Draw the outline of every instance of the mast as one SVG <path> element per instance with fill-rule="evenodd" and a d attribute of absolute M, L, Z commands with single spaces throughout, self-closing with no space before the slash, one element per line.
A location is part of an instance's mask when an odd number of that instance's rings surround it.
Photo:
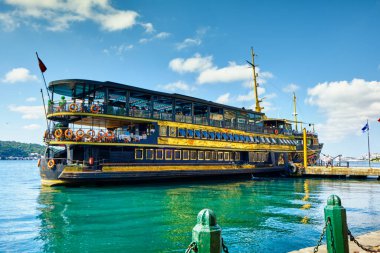
<path fill-rule="evenodd" d="M 257 112 L 261 112 L 261 110 L 265 108 L 261 107 L 260 106 L 261 99 L 260 101 L 258 97 L 258 92 L 257 87 L 260 85 L 257 82 L 258 73 L 257 75 L 255 68 L 256 67 L 254 61 L 254 56 L 255 56 L 253 48 L 251 46 L 251 49 L 252 63 L 251 63 L 247 61 L 252 67 L 253 71 L 254 90 L 255 100 L 255 111 Z"/>
<path fill-rule="evenodd" d="M 294 91 L 293 94 L 293 99 L 294 111 L 293 116 L 294 114 L 294 119 L 295 123 L 296 131 L 298 131 L 298 127 L 297 114 L 298 116 L 296 109 L 296 96 Z"/>

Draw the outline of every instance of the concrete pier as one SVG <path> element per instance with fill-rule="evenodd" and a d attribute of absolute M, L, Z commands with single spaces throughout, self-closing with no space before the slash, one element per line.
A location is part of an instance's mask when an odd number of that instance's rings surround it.
<path fill-rule="evenodd" d="M 376 168 L 354 167 L 335 167 L 315 166 L 309 166 L 301 172 L 303 173 L 301 174 L 308 176 L 308 175 L 313 176 L 340 176 L 365 177 L 369 176 L 374 177 L 380 177 L 380 168 Z"/>
<path fill-rule="evenodd" d="M 373 232 L 369 233 L 359 236 L 356 237 L 357 241 L 366 247 L 371 247 L 372 245 L 371 250 L 377 251 L 375 250 L 380 250 L 380 230 Z M 365 251 L 357 246 L 354 242 L 349 241 L 349 252 L 352 253 L 363 253 L 367 251 Z M 291 253 L 313 253 L 315 245 L 314 247 L 310 247 L 294 251 L 289 252 Z M 325 253 L 327 253 L 326 245 L 322 245 L 318 248 L 318 252 Z"/>

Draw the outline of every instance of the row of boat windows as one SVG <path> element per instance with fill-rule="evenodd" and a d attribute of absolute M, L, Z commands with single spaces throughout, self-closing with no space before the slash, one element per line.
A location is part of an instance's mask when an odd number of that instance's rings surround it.
<path fill-rule="evenodd" d="M 193 161 L 197 160 L 226 161 L 240 161 L 240 152 L 232 152 L 214 151 L 192 150 L 183 150 L 161 149 L 144 149 L 136 148 L 135 151 L 135 160 L 142 160 L 144 159 L 149 160 L 193 160 Z"/>
<path fill-rule="evenodd" d="M 280 138 L 266 137 L 260 136 L 242 135 L 229 133 L 210 131 L 205 130 L 193 129 L 180 128 L 174 127 L 160 126 L 159 132 L 160 136 L 179 137 L 186 138 L 192 138 L 212 140 L 217 140 L 238 142 L 253 143 L 273 144 L 288 145 L 298 145 L 299 143 L 295 140 Z"/>

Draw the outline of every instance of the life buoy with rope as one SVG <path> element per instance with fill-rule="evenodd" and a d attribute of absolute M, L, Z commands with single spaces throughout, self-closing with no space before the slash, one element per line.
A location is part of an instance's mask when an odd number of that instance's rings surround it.
<path fill-rule="evenodd" d="M 76 112 L 78 109 L 78 105 L 75 103 L 71 103 L 69 106 L 69 111 L 72 112 Z"/>
<path fill-rule="evenodd" d="M 55 163 L 54 159 L 50 159 L 47 164 L 48 168 L 52 169 L 55 165 Z"/>
<path fill-rule="evenodd" d="M 100 130 L 98 133 L 97 138 L 100 142 L 106 134 L 103 130 Z"/>
<path fill-rule="evenodd" d="M 65 134 L 64 132 L 66 138 L 71 139 L 73 136 L 73 131 L 69 128 L 65 130 Z"/>
<path fill-rule="evenodd" d="M 87 131 L 87 135 L 89 136 L 89 140 L 90 139 L 94 138 L 95 134 L 95 131 L 91 129 Z"/>
<path fill-rule="evenodd" d="M 114 132 L 110 130 L 108 131 L 107 131 L 106 135 L 105 135 L 107 139 L 108 140 L 112 140 L 114 137 Z"/>
<path fill-rule="evenodd" d="M 54 133 L 54 135 L 57 139 L 58 138 L 62 137 L 63 133 L 63 130 L 61 129 L 56 129 Z"/>
<path fill-rule="evenodd" d="M 39 167 L 41 163 L 41 159 L 38 159 L 37 166 L 38 167 Z"/>
<path fill-rule="evenodd" d="M 275 136 L 276 134 L 277 136 L 279 132 L 276 128 L 274 131 Z"/>
<path fill-rule="evenodd" d="M 85 134 L 83 130 L 82 129 L 78 129 L 76 132 L 76 136 L 80 138 L 82 138 L 84 135 Z"/>
<path fill-rule="evenodd" d="M 92 113 L 98 113 L 100 109 L 101 108 L 97 105 L 95 104 L 91 106 L 90 109 Z"/>

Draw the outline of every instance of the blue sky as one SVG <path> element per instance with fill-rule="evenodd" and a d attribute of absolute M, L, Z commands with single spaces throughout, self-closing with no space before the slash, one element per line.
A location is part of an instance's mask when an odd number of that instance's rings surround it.
<path fill-rule="evenodd" d="M 270 117 L 292 118 L 292 92 L 296 91 L 299 117 L 303 121 L 315 123 L 321 139 L 326 144 L 323 153 L 334 155 L 339 154 L 357 156 L 367 152 L 367 138 L 360 130 L 369 118 L 372 152 L 380 152 L 380 123 L 376 121 L 380 116 L 380 1 L 169 1 L 46 0 L 42 1 L 26 0 L 0 0 L 0 85 L 2 89 L 0 96 L 0 140 L 15 140 L 25 142 L 41 143 L 46 124 L 43 118 L 41 97 L 39 89 L 44 87 L 35 56 L 36 50 L 48 68 L 45 75 L 47 81 L 72 78 L 78 78 L 118 82 L 150 89 L 180 93 L 241 107 L 253 107 L 253 102 L 251 73 L 244 60 L 250 60 L 250 47 L 254 46 L 260 77 L 260 96 L 264 98 L 264 112 Z"/>

